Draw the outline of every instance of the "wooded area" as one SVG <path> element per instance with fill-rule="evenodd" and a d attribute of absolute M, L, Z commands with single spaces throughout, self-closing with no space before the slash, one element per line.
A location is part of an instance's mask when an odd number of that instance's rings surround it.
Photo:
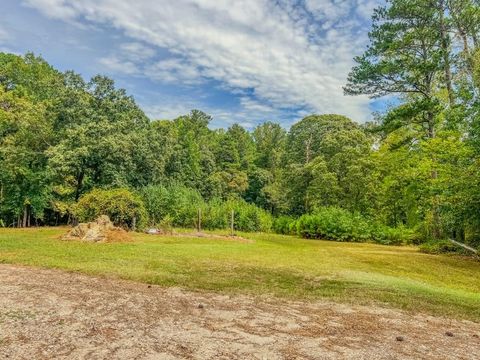
<path fill-rule="evenodd" d="M 209 128 L 210 116 L 198 110 L 172 120 L 150 120 L 125 90 L 116 88 L 112 79 L 98 75 L 87 81 L 72 71 L 61 73 L 33 53 L 22 56 L 0 52 L 0 225 L 21 227 L 62 224 L 95 214 L 91 202 L 100 203 L 108 196 L 128 198 L 125 204 L 134 218 L 153 225 L 164 221 L 176 226 L 194 226 L 200 208 L 205 228 L 227 228 L 233 207 L 242 230 L 292 232 L 306 236 L 358 241 L 376 237 L 421 242 L 451 238 L 478 248 L 480 244 L 480 102 L 480 53 L 479 49 L 480 7 L 476 0 L 393 0 L 375 10 L 368 49 L 358 58 L 345 87 L 345 94 L 392 98 L 392 105 L 383 113 L 376 114 L 374 122 L 361 124 L 338 114 L 306 116 L 287 130 L 270 120 L 249 131 L 236 124 L 225 130 Z"/>

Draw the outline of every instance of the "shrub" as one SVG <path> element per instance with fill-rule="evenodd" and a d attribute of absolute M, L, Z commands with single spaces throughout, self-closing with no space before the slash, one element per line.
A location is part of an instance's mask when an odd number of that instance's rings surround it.
<path fill-rule="evenodd" d="M 202 209 L 202 227 L 206 229 L 212 230 L 217 229 L 225 229 L 229 227 L 230 220 L 229 219 L 229 211 L 225 206 L 224 202 L 217 198 L 215 198 L 208 202 Z"/>
<path fill-rule="evenodd" d="M 179 185 L 171 185 L 167 186 L 149 186 L 142 189 L 141 194 L 145 204 L 148 214 L 149 220 L 152 225 L 159 225 L 168 215 L 173 226 L 184 227 L 197 227 L 198 209 L 202 210 L 202 228 L 211 230 L 218 229 L 226 229 L 230 227 L 231 215 L 231 211 L 234 210 L 234 226 L 236 230 L 245 231 L 261 231 L 266 232 L 271 231 L 273 222 L 272 217 L 269 213 L 241 199 L 236 199 L 225 201 L 215 198 L 207 203 L 205 202 L 198 191 Z"/>
<path fill-rule="evenodd" d="M 420 247 L 420 251 L 425 253 L 432 254 L 457 253 L 463 253 L 462 249 L 451 242 L 447 240 L 436 241 L 432 241 L 434 240 L 423 243 Z"/>
<path fill-rule="evenodd" d="M 229 212 L 234 211 L 234 227 L 238 230 L 250 232 L 261 231 L 260 216 L 260 209 L 253 205 L 247 203 L 241 200 L 237 200 L 235 201 L 230 201 L 226 202 L 226 208 Z"/>
<path fill-rule="evenodd" d="M 411 244 L 414 238 L 413 235 L 413 231 L 402 227 L 394 228 L 379 224 L 375 224 L 371 226 L 370 234 L 373 241 L 386 245 L 392 245 Z"/>
<path fill-rule="evenodd" d="M 173 221 L 170 215 L 167 214 L 158 224 L 158 227 L 165 233 L 169 233 L 169 234 L 173 233 L 173 228 L 172 223 Z"/>
<path fill-rule="evenodd" d="M 401 244 L 410 242 L 411 232 L 403 228 L 393 228 L 383 225 L 375 224 L 370 222 L 359 214 L 355 214 L 343 209 L 334 207 L 326 207 L 324 208 L 319 208 L 311 214 L 306 214 L 302 216 L 296 221 L 287 217 L 281 217 L 275 220 L 274 231 L 285 234 L 295 234 L 307 238 L 317 238 L 340 241 L 352 241 L 357 242 L 372 241 L 387 245 Z"/>
<path fill-rule="evenodd" d="M 134 225 L 139 228 L 144 227 L 147 216 L 145 208 L 141 198 L 126 188 L 119 188 L 110 190 L 96 189 L 81 197 L 75 207 L 74 212 L 78 219 L 83 222 L 95 220 L 99 215 L 108 215 L 114 224 L 123 228 L 132 229 Z"/>
<path fill-rule="evenodd" d="M 313 214 L 307 214 L 300 217 L 296 223 L 298 235 L 308 238 L 320 238 L 341 241 L 366 241 L 370 236 L 368 225 L 364 219 L 358 215 L 354 214 L 342 209 L 333 207 L 318 208 Z"/>
<path fill-rule="evenodd" d="M 204 206 L 204 202 L 199 192 L 193 189 L 180 185 L 173 184 L 166 186 L 159 185 L 153 186 L 148 186 L 142 189 L 141 194 L 147 210 L 149 221 L 152 225 L 159 224 L 168 215 L 172 225 L 182 227 L 193 227 L 196 223 L 198 209 Z"/>
<path fill-rule="evenodd" d="M 275 233 L 284 234 L 292 234 L 290 235 L 296 234 L 296 221 L 294 218 L 286 216 L 282 216 L 275 218 L 273 222 L 273 229 Z"/>
<path fill-rule="evenodd" d="M 241 231 L 254 232 L 258 231 L 267 232 L 271 231 L 273 222 L 272 216 L 266 211 L 246 202 L 241 199 L 222 201 L 218 199 L 213 199 L 202 209 L 202 226 L 206 229 L 225 229 L 230 227 L 231 217 L 231 211 L 234 210 L 234 228 Z"/>
<path fill-rule="evenodd" d="M 259 218 L 259 226 L 258 230 L 262 232 L 271 232 L 273 229 L 273 219 L 272 215 L 268 212 L 263 210 L 263 209 L 258 208 L 259 212 L 258 211 L 257 215 Z"/>

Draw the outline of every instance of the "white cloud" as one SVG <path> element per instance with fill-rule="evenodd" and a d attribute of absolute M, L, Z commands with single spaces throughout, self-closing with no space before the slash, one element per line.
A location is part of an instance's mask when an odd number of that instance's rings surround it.
<path fill-rule="evenodd" d="M 275 109 L 271 106 L 248 97 L 241 97 L 240 99 L 240 103 L 242 107 L 246 110 L 259 113 L 268 114 L 275 112 Z"/>
<path fill-rule="evenodd" d="M 154 120 L 171 120 L 176 118 L 182 115 L 188 114 L 191 110 L 197 108 L 196 104 L 189 102 L 173 102 L 169 101 L 171 102 L 161 104 L 157 104 L 148 106 L 143 106 L 143 110 L 144 110 L 147 116 Z"/>
<path fill-rule="evenodd" d="M 20 53 L 11 48 L 11 44 L 14 37 L 5 29 L 0 26 L 0 52 L 8 53 L 12 53 L 18 55 L 20 55 Z"/>
<path fill-rule="evenodd" d="M 88 0 L 78 1 L 56 0 L 26 0 L 27 5 L 36 8 L 47 16 L 70 21 L 79 21 L 116 27 L 139 44 L 148 44 L 148 50 L 154 47 L 167 49 L 175 58 L 143 64 L 140 72 L 160 81 L 194 84 L 206 79 L 215 79 L 234 92 L 240 89 L 253 89 L 253 96 L 266 106 L 276 109 L 285 109 L 302 107 L 312 112 L 345 114 L 361 122 L 369 118 L 368 99 L 364 97 L 344 97 L 342 89 L 351 66 L 353 56 L 362 52 L 366 41 L 366 31 L 365 24 L 377 0 L 306 0 L 302 6 L 295 0 L 180 0 L 172 1 L 140 0 Z M 145 52 L 138 47 L 129 45 L 120 50 L 127 54 L 125 58 L 110 58 L 101 60 L 105 64 L 110 63 L 114 69 L 132 74 L 139 70 L 137 63 L 154 57 L 140 58 Z M 245 107 L 252 105 L 244 100 Z M 306 20 L 313 17 L 315 21 Z"/>
<path fill-rule="evenodd" d="M 68 0 L 51 0 L 33 1 L 27 0 L 23 2 L 23 3 L 30 7 L 37 8 L 40 6 L 43 6 L 41 10 L 43 14 L 50 18 L 55 18 L 65 20 L 73 20 L 78 14 L 76 10 L 72 7 L 68 5 Z"/>
<path fill-rule="evenodd" d="M 185 98 L 177 98 L 164 97 L 154 105 L 146 105 L 142 107 L 149 118 L 155 120 L 172 120 L 182 115 L 187 115 L 192 109 L 200 109 L 209 115 L 213 118 L 210 124 L 210 128 L 219 128 L 228 126 L 234 123 L 248 123 L 244 118 L 244 114 L 237 114 L 232 117 L 232 112 L 213 107 L 208 107 L 196 100 Z M 252 125 L 250 121 L 248 125 Z"/>
<path fill-rule="evenodd" d="M 165 60 L 159 61 L 145 67 L 144 74 L 152 79 L 169 83 L 181 83 L 187 85 L 192 85 L 202 83 L 202 75 L 200 69 L 195 65 L 179 58 L 170 58 Z"/>
<path fill-rule="evenodd" d="M 128 42 L 130 43 L 125 43 L 120 46 L 120 50 L 121 50 L 124 57 L 133 61 L 144 61 L 152 58 L 156 54 L 155 50 L 141 43 L 135 42 Z"/>
<path fill-rule="evenodd" d="M 158 98 L 155 104 L 143 104 L 142 108 L 150 119 L 174 119 L 179 116 L 187 114 L 193 109 L 200 109 L 214 118 L 210 124 L 211 128 L 217 128 L 229 126 L 235 123 L 239 124 L 248 129 L 252 129 L 258 124 L 268 120 L 282 121 L 285 126 L 291 125 L 291 122 L 282 115 L 282 112 L 264 105 L 254 100 L 245 97 L 241 99 L 241 103 L 238 108 L 228 108 L 228 109 L 212 106 L 206 106 L 200 99 L 189 96 L 163 96 Z"/>
<path fill-rule="evenodd" d="M 134 75 L 139 74 L 140 71 L 134 63 L 130 61 L 125 61 L 112 56 L 113 57 L 107 57 L 99 59 L 99 63 L 110 71 L 122 73 L 129 75 Z"/>

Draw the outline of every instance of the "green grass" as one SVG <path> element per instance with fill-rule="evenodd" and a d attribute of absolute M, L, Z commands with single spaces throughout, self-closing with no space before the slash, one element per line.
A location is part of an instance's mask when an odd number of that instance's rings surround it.
<path fill-rule="evenodd" d="M 67 230 L 59 228 L 21 229 L 0 229 L 0 262 L 55 268 L 105 276 L 116 277 L 166 286 L 177 286 L 189 289 L 277 296 L 298 299 L 328 299 L 340 302 L 359 304 L 376 304 L 413 311 L 464 319 L 480 322 L 480 262 L 471 259 L 454 256 L 422 254 L 414 247 L 399 247 L 370 244 L 346 243 L 301 239 L 294 237 L 269 234 L 241 234 L 256 241 L 249 243 L 205 238 L 181 237 L 163 237 L 140 234 L 134 234 L 135 241 L 128 243 L 115 243 L 93 244 L 57 239 Z"/>

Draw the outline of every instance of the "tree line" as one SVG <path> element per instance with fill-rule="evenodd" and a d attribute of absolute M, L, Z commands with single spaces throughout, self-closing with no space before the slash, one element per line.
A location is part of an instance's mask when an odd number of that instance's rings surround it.
<path fill-rule="evenodd" d="M 375 115 L 375 121 L 361 125 L 341 115 L 310 115 L 294 124 L 288 131 L 277 123 L 268 121 L 249 131 L 237 124 L 225 129 L 212 130 L 208 127 L 211 117 L 198 109 L 172 120 L 150 120 L 125 90 L 116 88 L 112 79 L 98 75 L 87 81 L 73 71 L 59 72 L 40 57 L 30 53 L 23 56 L 0 53 L 0 218 L 3 226 L 25 226 L 68 222 L 75 218 L 75 206 L 82 197 L 96 189 L 128 188 L 153 204 L 152 196 L 174 188 L 177 193 L 184 192 L 207 203 L 239 201 L 254 205 L 279 220 L 285 230 L 287 218 L 294 219 L 308 215 L 346 213 L 372 224 L 409 230 L 420 241 L 451 238 L 470 244 L 480 244 L 480 119 L 479 115 L 480 61 L 479 41 L 480 9 L 478 2 L 471 0 L 390 0 L 374 11 L 368 46 L 363 54 L 357 57 L 344 89 L 347 95 L 366 95 L 392 99 L 387 111 Z"/>

